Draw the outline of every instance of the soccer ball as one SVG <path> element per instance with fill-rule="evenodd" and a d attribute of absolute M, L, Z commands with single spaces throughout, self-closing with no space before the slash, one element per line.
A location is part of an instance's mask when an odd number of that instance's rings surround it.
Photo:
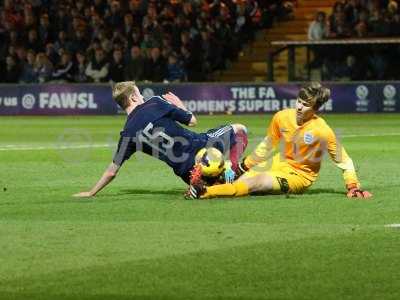
<path fill-rule="evenodd" d="M 203 176 L 208 177 L 218 177 L 224 170 L 224 158 L 222 153 L 216 148 L 211 147 L 209 148 L 201 148 L 196 155 L 195 159 L 195 163 L 201 167 L 201 172 Z"/>

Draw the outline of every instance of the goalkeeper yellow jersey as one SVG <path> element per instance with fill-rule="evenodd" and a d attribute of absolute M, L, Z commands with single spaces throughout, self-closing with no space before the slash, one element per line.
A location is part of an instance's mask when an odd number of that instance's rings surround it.
<path fill-rule="evenodd" d="M 346 185 L 351 184 L 359 185 L 353 162 L 348 155 L 333 131 L 325 121 L 320 117 L 316 115 L 310 120 L 299 127 L 296 122 L 296 109 L 286 109 L 276 113 L 273 117 L 271 122 L 267 130 L 267 135 L 263 142 L 260 143 L 252 154 L 246 157 L 245 161 L 245 165 L 250 168 L 270 158 L 273 150 L 279 150 L 281 157 L 281 161 L 285 161 L 300 174 L 311 181 L 315 181 L 318 175 L 324 153 L 328 152 L 335 165 L 343 171 L 343 177 Z"/>

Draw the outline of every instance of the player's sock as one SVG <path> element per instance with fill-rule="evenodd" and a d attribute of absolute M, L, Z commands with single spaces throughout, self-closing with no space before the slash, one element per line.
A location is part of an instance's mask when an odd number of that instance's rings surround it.
<path fill-rule="evenodd" d="M 230 150 L 230 160 L 232 164 L 232 169 L 237 173 L 238 168 L 239 164 L 239 160 L 241 156 L 246 148 L 248 143 L 247 133 L 243 130 L 239 130 L 235 135 L 235 142 L 231 149 Z"/>
<path fill-rule="evenodd" d="M 238 181 L 231 184 L 227 183 L 227 184 L 216 185 L 208 187 L 207 187 L 206 191 L 202 196 L 201 198 L 206 198 L 222 196 L 237 196 L 237 197 L 246 195 L 249 193 L 249 189 L 247 185 L 247 184 L 242 181 Z"/>

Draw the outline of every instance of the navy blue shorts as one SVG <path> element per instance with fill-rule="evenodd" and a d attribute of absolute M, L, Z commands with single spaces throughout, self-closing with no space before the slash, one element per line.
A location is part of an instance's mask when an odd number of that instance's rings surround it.
<path fill-rule="evenodd" d="M 222 152 L 224 154 L 228 152 L 236 143 L 235 138 L 235 133 L 233 127 L 230 125 L 225 125 L 212 129 L 210 129 L 206 134 L 208 139 L 207 140 L 207 146 L 205 147 L 212 147 L 216 148 Z"/>
<path fill-rule="evenodd" d="M 235 137 L 235 133 L 231 125 L 224 125 L 219 127 L 211 129 L 204 133 L 206 139 L 206 143 L 200 148 L 195 151 L 188 160 L 194 162 L 195 160 L 195 156 L 200 149 L 205 147 L 210 148 L 208 147 L 213 147 L 217 149 L 222 153 L 225 154 L 236 144 Z M 189 171 L 188 171 L 180 177 L 187 183 L 189 184 L 190 171 L 193 166 L 193 164 Z"/>

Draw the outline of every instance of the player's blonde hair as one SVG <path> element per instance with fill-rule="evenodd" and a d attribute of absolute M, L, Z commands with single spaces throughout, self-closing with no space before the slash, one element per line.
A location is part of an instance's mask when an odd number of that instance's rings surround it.
<path fill-rule="evenodd" d="M 119 82 L 114 85 L 112 89 L 112 96 L 115 101 L 122 109 L 126 109 L 129 105 L 129 97 L 134 93 L 135 89 L 136 86 L 135 81 L 127 81 L 123 82 Z"/>
<path fill-rule="evenodd" d="M 308 103 L 316 110 L 317 110 L 325 103 L 329 100 L 331 93 L 330 94 L 330 89 L 325 87 L 321 85 L 321 83 L 314 81 L 300 89 L 298 97 L 302 100 Z"/>

